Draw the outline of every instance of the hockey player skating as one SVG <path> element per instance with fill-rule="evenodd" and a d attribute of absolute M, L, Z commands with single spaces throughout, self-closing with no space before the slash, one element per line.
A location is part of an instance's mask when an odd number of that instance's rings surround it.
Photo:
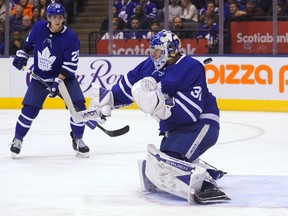
<path fill-rule="evenodd" d="M 132 70 L 122 77 L 119 83 L 113 86 L 111 90 L 95 86 L 89 108 L 95 107 L 102 115 L 110 116 L 111 109 L 130 104 L 134 101 L 143 112 L 152 115 L 159 123 L 160 133 L 163 137 L 159 151 L 154 145 L 148 144 L 147 160 L 138 160 L 142 188 L 144 191 L 165 191 L 193 202 L 203 203 L 220 202 L 230 200 L 217 186 L 216 180 L 223 176 L 223 172 L 204 163 L 200 163 L 199 157 L 216 143 L 219 135 L 219 112 L 215 97 L 209 91 L 207 87 L 204 65 L 197 60 L 179 52 L 181 45 L 179 38 L 170 31 L 163 30 L 155 35 L 150 41 L 151 55 Z"/>
<path fill-rule="evenodd" d="M 76 33 L 64 25 L 66 16 L 64 7 L 58 3 L 51 3 L 47 8 L 46 12 L 48 23 L 43 20 L 37 22 L 34 26 L 26 40 L 23 50 L 17 51 L 16 56 L 13 61 L 13 65 L 20 70 L 27 64 L 28 59 L 28 55 L 34 48 L 34 73 L 40 77 L 51 86 L 50 91 L 36 79 L 32 79 L 30 83 L 22 103 L 23 107 L 17 121 L 15 131 L 15 136 L 11 145 L 12 158 L 20 153 L 23 139 L 29 130 L 33 121 L 38 115 L 48 94 L 51 97 L 55 97 L 58 93 L 58 87 L 59 83 L 64 82 L 69 92 L 75 106 L 80 110 L 85 110 L 85 99 L 75 76 L 78 64 L 79 56 L 80 43 Z M 82 139 L 85 127 L 84 123 L 75 123 L 70 117 L 72 144 L 77 156 L 88 157 L 89 149 Z"/>

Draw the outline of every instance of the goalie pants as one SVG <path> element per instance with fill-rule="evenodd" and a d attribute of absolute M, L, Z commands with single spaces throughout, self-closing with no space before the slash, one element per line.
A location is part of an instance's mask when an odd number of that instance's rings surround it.
<path fill-rule="evenodd" d="M 217 143 L 219 132 L 219 128 L 215 126 L 209 124 L 205 124 L 201 122 L 196 122 L 191 125 L 172 130 L 167 133 L 162 140 L 160 147 L 160 150 L 170 156 L 175 158 L 192 162 L 205 152 L 207 150 Z"/>
<path fill-rule="evenodd" d="M 22 140 L 28 132 L 32 124 L 32 121 L 38 116 L 39 112 L 43 107 L 43 104 L 49 92 L 43 84 L 36 80 L 32 79 L 29 85 L 22 103 L 23 107 L 17 121 L 15 135 L 16 138 Z M 76 78 L 69 78 L 65 79 L 65 85 L 66 85 L 72 100 L 75 106 L 80 110 L 86 110 L 85 103 L 85 99 L 81 89 L 78 82 Z M 72 118 L 70 118 L 70 126 L 75 138 L 82 138 L 84 131 L 84 123 L 77 123 L 77 124 L 73 122 Z M 55 125 L 57 121 L 56 118 Z"/>

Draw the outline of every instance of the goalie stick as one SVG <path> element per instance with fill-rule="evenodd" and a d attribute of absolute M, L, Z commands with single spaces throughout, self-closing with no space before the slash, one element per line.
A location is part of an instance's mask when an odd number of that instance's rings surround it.
<path fill-rule="evenodd" d="M 72 116 L 73 120 L 80 122 L 78 121 L 85 122 L 85 123 L 89 128 L 93 130 L 97 127 L 109 136 L 112 137 L 120 136 L 126 134 L 130 129 L 129 125 L 127 125 L 122 128 L 115 130 L 108 130 L 101 126 L 95 119 L 91 120 L 93 116 L 95 116 L 97 113 L 95 109 L 91 109 L 85 110 L 78 112 L 79 109 L 73 105 L 72 101 L 64 83 L 63 82 L 64 87 L 66 90 L 69 98 L 67 99 L 67 95 L 66 98 L 67 101 L 70 98 L 71 103 L 66 101 L 59 92 L 57 95 L 64 100 Z M 50 87 L 48 83 L 47 83 L 40 77 L 31 70 L 28 70 L 24 68 L 21 70 L 23 70 L 30 74 L 33 78 L 37 80 L 43 85 L 49 89 L 50 89 Z M 74 119 L 72 114 L 71 111 L 74 112 L 75 119 Z M 69 103 L 70 109 L 67 104 L 68 103 Z"/>

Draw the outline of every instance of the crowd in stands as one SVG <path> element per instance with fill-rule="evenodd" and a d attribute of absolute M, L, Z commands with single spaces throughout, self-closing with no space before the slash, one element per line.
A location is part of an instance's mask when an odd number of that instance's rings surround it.
<path fill-rule="evenodd" d="M 210 53 L 217 53 L 217 49 L 219 40 L 219 0 L 169 0 L 168 17 L 170 30 L 179 36 L 180 39 L 195 38 L 203 38 L 207 39 Z M 165 11 L 164 0 L 114 0 L 113 17 L 118 19 L 117 23 L 117 28 L 113 28 L 114 34 L 113 39 L 119 38 L 119 32 L 122 32 L 121 39 L 149 39 L 156 32 L 164 28 Z M 230 22 L 235 21 L 246 21 L 271 20 L 273 8 L 272 4 L 273 0 L 224 0 L 224 29 L 229 33 Z M 278 20 L 288 20 L 287 16 L 288 12 L 288 0 L 278 0 L 277 6 Z M 100 38 L 104 39 L 108 39 L 106 32 L 108 31 L 108 16 L 102 23 L 100 30 L 102 34 Z"/>
<path fill-rule="evenodd" d="M 51 0 L 12 0 L 10 1 L 0 0 L 0 55 L 4 55 L 5 45 L 5 30 L 6 8 L 6 2 L 9 2 L 9 37 L 9 55 L 15 55 L 17 50 L 21 49 L 32 27 L 37 21 L 42 19 L 46 19 L 46 12 L 47 7 L 51 2 Z M 67 22 L 71 24 L 74 20 L 74 4 L 77 3 L 77 7 L 79 11 L 83 10 L 83 5 L 84 0 L 54 0 L 60 3 L 66 8 L 67 12 Z"/>

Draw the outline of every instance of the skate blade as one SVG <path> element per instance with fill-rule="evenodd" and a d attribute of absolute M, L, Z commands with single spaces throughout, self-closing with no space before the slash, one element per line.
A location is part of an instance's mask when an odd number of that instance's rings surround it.
<path fill-rule="evenodd" d="M 221 203 L 226 202 L 232 200 L 229 197 L 225 195 L 217 197 L 210 198 L 206 198 L 204 199 L 200 197 L 197 196 L 197 194 L 195 194 L 194 197 L 195 202 L 201 204 L 206 204 Z"/>
<path fill-rule="evenodd" d="M 75 151 L 75 156 L 81 158 L 89 158 L 89 152 L 85 153 L 82 153 L 78 151 Z"/>
<path fill-rule="evenodd" d="M 11 158 L 14 159 L 19 155 L 16 153 L 12 152 L 11 154 Z"/>

